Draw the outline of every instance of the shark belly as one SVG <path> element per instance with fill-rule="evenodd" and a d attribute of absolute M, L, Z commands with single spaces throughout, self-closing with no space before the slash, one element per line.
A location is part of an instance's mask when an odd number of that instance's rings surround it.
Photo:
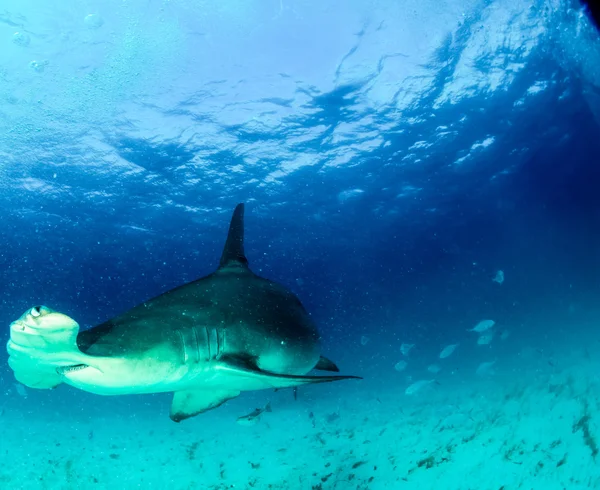
<path fill-rule="evenodd" d="M 95 394 L 104 395 L 147 394 L 173 391 L 180 388 L 182 378 L 186 376 L 185 367 L 174 368 L 170 364 L 153 360 L 108 359 L 96 366 L 90 365 L 80 367 L 76 366 L 66 371 L 60 373 L 65 383 L 81 390 Z"/>
<path fill-rule="evenodd" d="M 118 329 L 87 348 L 85 364 L 73 366 L 60 372 L 65 383 L 87 392 L 104 395 L 144 394 L 166 392 L 178 389 L 182 379 L 187 375 L 189 368 L 183 360 L 183 348 L 176 330 L 174 335 L 161 335 L 152 337 L 152 330 L 144 328 L 146 334 L 143 338 L 151 342 L 132 344 L 130 337 Z M 111 344 L 112 356 L 106 356 L 106 342 Z M 128 333 L 141 329 L 131 328 Z"/>

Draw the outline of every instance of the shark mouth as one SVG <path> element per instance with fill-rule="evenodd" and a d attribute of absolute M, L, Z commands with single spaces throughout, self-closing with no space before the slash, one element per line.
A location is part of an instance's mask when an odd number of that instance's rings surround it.
<path fill-rule="evenodd" d="M 61 366 L 56 369 L 57 373 L 61 375 L 65 375 L 72 372 L 81 370 L 90 367 L 86 364 L 77 364 L 75 365 L 65 366 Z"/>

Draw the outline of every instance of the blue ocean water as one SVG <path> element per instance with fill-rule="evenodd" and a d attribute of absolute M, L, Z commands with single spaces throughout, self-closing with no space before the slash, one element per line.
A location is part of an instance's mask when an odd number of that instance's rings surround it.
<path fill-rule="evenodd" d="M 502 398 L 511 383 L 572 386 L 549 378 L 597 361 L 600 350 L 600 38 L 580 3 L 560 0 L 418 2 L 370 1 L 156 1 L 48 2 L 27 0 L 0 3 L 0 179 L 3 341 L 9 341 L 9 324 L 34 304 L 45 304 L 74 318 L 85 328 L 96 325 L 154 296 L 212 272 L 217 266 L 234 206 L 246 202 L 246 254 L 253 270 L 295 292 L 320 328 L 324 353 L 346 374 L 362 376 L 364 380 L 301 388 L 296 402 L 290 392 L 254 392 L 179 425 L 168 425 L 170 395 L 100 397 L 63 386 L 51 391 L 30 390 L 16 383 L 5 352 L 0 353 L 0 487 L 5 488 L 519 488 L 491 458 L 478 467 L 478 456 L 451 459 L 440 473 L 403 471 L 390 458 L 409 461 L 406 450 L 384 440 L 402 420 L 407 387 L 417 380 L 431 381 L 421 414 L 436 412 L 468 390 L 453 406 L 484 403 L 480 397 Z M 599 488 L 594 439 L 600 440 L 600 394 L 596 369 L 589 368 L 584 415 L 579 417 L 580 393 L 572 394 L 576 415 L 562 417 L 587 458 L 583 470 L 554 462 L 518 476 L 527 488 L 564 488 Z M 250 476 L 227 467 L 232 440 L 243 454 L 265 451 L 259 467 L 249 466 Z M 274 409 L 249 432 L 234 421 L 270 399 Z M 483 319 L 494 319 L 494 338 L 480 345 L 471 329 Z M 365 425 L 367 418 L 378 420 L 368 443 L 339 435 Z M 322 469 L 324 447 L 348 463 Z M 302 448 L 291 464 L 279 449 L 288 444 Z M 465 473 L 477 476 L 480 467 L 491 479 L 460 482 Z M 459 344 L 448 359 L 438 358 L 443 346 Z M 197 447 L 217 476 L 198 464 Z M 420 434 L 428 422 L 412 422 L 412 433 Z M 314 416 L 328 428 L 312 434 Z M 351 460 L 374 441 L 381 446 Z M 200 436 L 213 441 L 205 452 Z M 264 438 L 260 450 L 255 448 L 257 434 Z M 406 356 L 402 344 L 415 344 Z M 219 437 L 205 434 L 219 426 Z"/>

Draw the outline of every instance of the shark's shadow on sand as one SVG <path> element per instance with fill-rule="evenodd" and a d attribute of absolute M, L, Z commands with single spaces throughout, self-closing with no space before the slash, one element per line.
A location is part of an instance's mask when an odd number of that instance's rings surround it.
<path fill-rule="evenodd" d="M 352 376 L 307 376 L 312 369 L 338 372 L 336 365 L 320 355 L 319 333 L 297 296 L 280 285 L 260 277 L 251 271 L 244 253 L 244 204 L 239 204 L 234 210 L 219 267 L 214 273 L 153 298 L 102 324 L 80 333 L 77 322 L 65 315 L 43 306 L 33 307 L 11 325 L 11 337 L 8 343 L 9 363 L 18 381 L 31 388 L 52 388 L 62 383 L 96 394 L 109 395 L 174 392 L 170 418 L 177 422 L 214 408 L 248 390 L 275 389 L 356 378 Z"/>

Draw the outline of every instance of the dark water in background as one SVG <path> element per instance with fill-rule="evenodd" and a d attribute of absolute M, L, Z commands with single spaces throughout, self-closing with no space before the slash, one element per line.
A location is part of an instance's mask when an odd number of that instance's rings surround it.
<path fill-rule="evenodd" d="M 35 102 L 17 86 L 25 75 L 2 73 L 7 82 L 0 108 L 6 117 L 0 141 L 3 185 L 0 263 L 3 271 L 0 323 L 7 325 L 31 305 L 42 303 L 65 312 L 87 326 L 98 323 L 150 297 L 211 272 L 217 264 L 231 211 L 237 202 L 246 201 L 247 255 L 253 270 L 296 291 L 320 327 L 326 348 L 345 371 L 371 376 L 394 368 L 402 341 L 416 342 L 421 354 L 439 353 L 439 346 L 469 337 L 465 331 L 483 318 L 493 318 L 520 339 L 573 337 L 598 328 L 600 285 L 600 178 L 599 75 L 588 67 L 599 58 L 597 33 L 571 10 L 565 4 L 540 2 L 526 9 L 490 2 L 470 5 L 467 15 L 450 30 L 438 25 L 441 43 L 414 68 L 429 81 L 419 91 L 410 85 L 412 102 L 398 109 L 408 82 L 384 67 L 389 60 L 403 61 L 393 47 L 373 41 L 381 30 L 391 33 L 404 21 L 398 12 L 386 20 L 384 8 L 362 24 L 356 21 L 364 10 L 356 5 L 336 17 L 330 10 L 282 11 L 301 26 L 327 26 L 327 19 L 352 22 L 353 42 L 340 36 L 339 65 L 328 67 L 334 82 L 319 87 L 301 81 L 311 76 L 311 63 L 277 67 L 278 54 L 266 72 L 272 84 L 289 83 L 280 73 L 293 72 L 297 84 L 286 99 L 261 86 L 248 96 L 239 86 L 260 81 L 260 76 L 225 79 L 198 78 L 198 87 L 178 101 L 181 86 L 162 71 L 129 101 L 112 96 L 114 114 L 96 112 L 108 90 L 130 94 L 125 85 L 109 85 L 106 73 L 81 67 L 86 76 L 98 78 L 96 99 L 75 88 L 60 100 L 78 102 L 69 121 L 57 100 L 42 100 L 40 115 L 35 115 Z M 496 47 L 479 46 L 476 37 L 497 8 L 528 18 L 530 29 L 511 34 L 511 24 L 496 26 L 506 39 Z M 462 77 L 459 67 L 466 56 L 481 81 L 519 65 L 507 83 L 480 92 L 469 83 L 450 100 L 442 94 Z M 364 56 L 376 60 L 371 71 L 342 77 L 345 63 L 371 43 Z M 216 122 L 219 112 L 235 102 L 250 114 L 247 122 Z M 186 44 L 182 57 L 189 61 L 194 30 L 183 24 L 181 37 L 162 39 L 168 45 Z M 9 12 L 2 17 L 2 33 L 9 36 L 28 22 Z M 153 59 L 134 60 L 132 70 L 153 70 L 172 53 L 165 51 Z M 272 177 L 282 163 L 306 157 L 312 165 Z M 50 64 L 31 85 L 63 81 Z M 182 131 L 197 123 L 200 135 L 160 133 L 172 121 Z M 241 47 L 243 38 L 231 48 L 213 41 L 214 59 Z M 58 43 L 50 34 L 32 31 L 29 51 L 41 40 Z M 10 388 L 13 379 L 0 352 L 2 384 Z M 336 49 L 334 41 L 324 47 L 305 45 L 308 53 Z M 512 35 L 533 41 L 531 49 L 520 49 Z M 285 40 L 290 44 L 308 42 L 310 37 L 300 33 Z M 237 101 L 221 101 L 222 92 L 241 92 Z M 152 115 L 160 122 L 140 128 L 137 121 Z M 491 280 L 500 268 L 507 278 L 501 286 Z M 65 23 L 83 17 L 73 8 Z M 266 46 L 276 33 L 265 28 Z M 385 86 L 390 95 L 371 97 Z M 99 32 L 111 25 L 109 14 Z M 149 98 L 155 88 L 160 104 Z M 271 108 L 279 122 L 268 121 Z M 69 55 L 63 46 L 56 57 Z M 262 124 L 250 119 L 261 113 Z M 371 340 L 361 347 L 362 335 Z"/>

